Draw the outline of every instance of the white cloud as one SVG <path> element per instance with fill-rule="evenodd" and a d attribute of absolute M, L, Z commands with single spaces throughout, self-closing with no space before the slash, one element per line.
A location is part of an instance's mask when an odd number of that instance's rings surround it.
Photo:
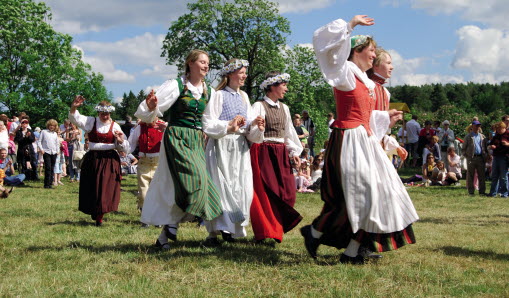
<path fill-rule="evenodd" d="M 44 2 L 51 8 L 53 15 L 52 23 L 55 29 L 61 32 L 72 34 L 82 33 L 89 31 L 100 31 L 110 28 L 124 25 L 137 26 L 169 25 L 170 22 L 175 20 L 187 11 L 187 4 L 190 0 L 173 1 L 151 0 L 137 1 L 139 0 L 68 0 L 64 1 L 58 0 L 45 0 Z"/>
<path fill-rule="evenodd" d="M 331 5 L 336 1 L 332 0 L 312 0 L 314 1 L 306 0 L 281 0 L 277 1 L 273 1 L 279 3 L 279 13 L 306 13 L 313 10 L 327 7 Z"/>
<path fill-rule="evenodd" d="M 460 13 L 464 19 L 471 21 L 475 21 L 483 23 L 495 28 L 502 29 L 509 29 L 509 23 L 505 20 L 509 14 L 509 6 L 507 0 L 446 0 L 412 0 L 412 8 L 423 9 L 434 15 L 439 14 L 449 14 Z"/>
<path fill-rule="evenodd" d="M 147 68 L 142 71 L 141 74 L 147 76 L 156 76 L 166 78 L 172 78 L 177 76 L 178 75 L 178 71 L 177 67 L 172 65 L 172 66 L 165 65 L 159 64 L 161 65 L 155 65 L 150 68 Z"/>
<path fill-rule="evenodd" d="M 397 52 L 393 50 L 387 50 L 391 55 L 394 68 L 390 83 L 392 86 L 401 85 L 411 85 L 418 86 L 427 84 L 440 83 L 444 84 L 449 83 L 464 83 L 465 81 L 461 75 L 446 75 L 435 73 L 429 74 L 419 73 L 422 67 L 431 62 L 431 58 L 417 58 L 405 59 Z"/>
<path fill-rule="evenodd" d="M 89 41 L 76 44 L 87 52 L 93 52 L 96 56 L 106 57 L 114 63 L 127 63 L 135 65 L 154 65 L 165 64 L 164 58 L 160 57 L 162 45 L 165 36 L 162 34 L 156 35 L 149 33 L 145 33 L 145 34 L 113 42 L 105 42 Z"/>
<path fill-rule="evenodd" d="M 110 83 L 130 83 L 135 81 L 135 77 L 127 72 L 122 70 L 116 69 L 113 63 L 107 59 L 104 59 L 96 57 L 90 57 L 84 56 L 83 61 L 91 65 L 93 71 L 101 73 L 104 77 L 105 82 Z"/>

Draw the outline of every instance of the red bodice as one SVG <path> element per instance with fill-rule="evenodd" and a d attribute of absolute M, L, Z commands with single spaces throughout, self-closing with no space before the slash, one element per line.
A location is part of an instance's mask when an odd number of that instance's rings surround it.
<path fill-rule="evenodd" d="M 90 142 L 97 143 L 113 144 L 115 140 L 115 137 L 112 131 L 114 124 L 113 120 L 112 122 L 109 129 L 107 133 L 99 133 L 96 128 L 96 125 L 97 117 L 94 121 L 94 125 L 92 129 L 88 134 L 88 138 Z"/>
<path fill-rule="evenodd" d="M 388 111 L 389 109 L 389 98 L 385 89 L 383 86 L 384 82 L 385 84 L 385 79 L 373 74 L 370 78 L 371 80 L 375 82 L 376 87 L 375 88 L 375 95 L 376 101 L 375 105 L 374 110 Z"/>
<path fill-rule="evenodd" d="M 157 153 L 160 151 L 160 147 L 163 134 L 160 130 L 148 125 L 145 123 L 140 123 L 140 135 L 138 141 L 139 151 L 145 153 Z"/>
<path fill-rule="evenodd" d="M 330 126 L 333 128 L 350 129 L 355 128 L 363 124 L 370 136 L 371 134 L 371 130 L 369 124 L 371 113 L 375 105 L 375 101 L 364 83 L 356 77 L 356 89 L 349 91 L 341 91 L 334 88 L 334 94 L 336 102 L 336 114 L 337 116 L 335 122 Z"/>

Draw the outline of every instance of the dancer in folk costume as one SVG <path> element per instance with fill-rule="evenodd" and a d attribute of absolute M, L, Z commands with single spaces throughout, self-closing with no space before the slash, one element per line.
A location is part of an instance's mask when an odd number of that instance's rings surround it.
<path fill-rule="evenodd" d="M 103 101 L 94 107 L 98 113 L 98 117 L 91 117 L 82 115 L 78 112 L 77 108 L 81 106 L 85 99 L 78 95 L 72 103 L 69 114 L 69 118 L 71 122 L 88 133 L 89 145 L 89 150 L 83 158 L 81 168 L 79 191 L 79 210 L 86 214 L 91 215 L 92 219 L 96 221 L 97 227 L 102 225 L 103 215 L 108 212 L 117 211 L 120 199 L 120 190 L 121 172 L 119 155 L 117 151 L 129 152 L 129 143 L 126 139 L 119 125 L 112 120 L 110 115 L 115 109 L 109 102 Z"/>
<path fill-rule="evenodd" d="M 209 137 L 206 149 L 207 168 L 219 191 L 223 213 L 222 215 L 210 221 L 205 221 L 205 225 L 209 234 L 204 245 L 218 245 L 217 235 L 221 234 L 223 239 L 228 242 L 234 242 L 235 238 L 247 236 L 245 228 L 249 223 L 249 216 L 250 208 L 253 197 L 253 179 L 248 139 L 252 142 L 259 143 L 263 140 L 264 122 L 263 118 L 254 113 L 246 93 L 240 89 L 244 84 L 247 77 L 247 68 L 249 64 L 246 60 L 232 59 L 227 61 L 221 71 L 222 79 L 217 88 L 216 97 L 210 100 L 202 118 L 204 131 Z"/>
<path fill-rule="evenodd" d="M 369 36 L 355 36 L 350 39 L 350 33 L 356 25 L 374 25 L 373 19 L 359 14 L 348 23 L 340 19 L 332 22 L 315 31 L 313 42 L 319 65 L 326 80 L 333 87 L 337 106 L 337 115 L 326 156 L 321 185 L 321 196 L 325 204 L 320 215 L 309 225 L 301 229 L 306 248 L 312 257 L 316 259 L 318 246 L 322 244 L 346 249 L 339 260 L 343 263 L 363 264 L 365 260 L 358 250 L 361 244 L 371 250 L 379 252 L 398 248 L 408 243 L 414 243 L 415 239 L 411 224 L 419 219 L 415 209 L 398 175 L 379 143 L 381 137 L 374 135 L 370 126 L 370 117 L 375 104 L 374 89 L 376 84 L 368 78 L 365 71 L 372 67 L 372 63 L 375 56 L 375 43 Z M 379 112 L 388 127 L 401 119 L 401 113 L 393 110 L 388 112 Z M 379 126 L 384 121 L 378 118 Z"/>
<path fill-rule="evenodd" d="M 159 157 L 159 164 L 149 187 L 145 200 L 141 216 L 141 222 L 153 225 L 164 225 L 161 233 L 155 244 L 163 249 L 169 249 L 168 238 L 176 242 L 179 223 L 192 220 L 197 216 L 207 220 L 211 220 L 222 214 L 220 199 L 218 192 L 206 168 L 204 149 L 204 137 L 201 120 L 203 112 L 209 99 L 215 97 L 215 91 L 205 84 L 204 79 L 209 69 L 209 57 L 206 52 L 199 50 L 193 50 L 187 57 L 185 63 L 185 74 L 177 79 L 169 80 L 162 84 L 156 92 L 152 91 L 139 106 L 135 116 L 147 123 L 151 123 L 157 115 L 169 123 L 165 130 Z"/>
<path fill-rule="evenodd" d="M 281 74 L 277 72 L 269 72 L 260 87 L 266 94 L 263 100 L 254 103 L 253 108 L 255 115 L 261 115 L 265 120 L 265 130 L 263 134 L 263 143 L 251 145 L 251 159 L 254 181 L 254 197 L 251 207 L 251 219 L 255 240 L 272 246 L 282 241 L 284 233 L 288 232 L 300 222 L 302 218 L 298 212 L 293 208 L 296 197 L 296 190 L 295 179 L 292 173 L 290 161 L 298 165 L 300 164 L 300 155 L 303 149 L 301 143 L 293 126 L 288 106 L 279 101 L 288 90 L 287 85 L 291 76 L 287 74 Z"/>
<path fill-rule="evenodd" d="M 137 146 L 139 149 L 138 155 L 137 174 L 138 195 L 137 208 L 141 212 L 143 207 L 145 198 L 150 184 L 154 177 L 159 161 L 159 154 L 164 131 L 167 125 L 168 124 L 156 117 L 151 123 L 140 122 L 129 136 L 129 142 L 131 145 L 131 154 Z M 141 227 L 148 227 L 149 225 L 141 222 Z"/>

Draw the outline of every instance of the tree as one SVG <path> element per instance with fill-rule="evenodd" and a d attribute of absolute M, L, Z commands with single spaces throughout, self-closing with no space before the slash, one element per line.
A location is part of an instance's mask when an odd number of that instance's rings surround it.
<path fill-rule="evenodd" d="M 299 113 L 303 110 L 307 110 L 314 121 L 316 133 L 315 138 L 315 144 L 320 148 L 325 140 L 328 136 L 328 130 L 326 117 L 328 113 L 335 111 L 335 103 L 332 88 L 325 81 L 320 70 L 314 53 L 311 48 L 299 46 L 295 46 L 293 49 L 289 48 L 284 52 L 286 69 L 285 72 L 289 73 L 291 77 L 288 86 L 289 90 L 286 94 L 284 100 L 289 107 L 292 113 Z"/>
<path fill-rule="evenodd" d="M 163 43 L 163 51 L 161 56 L 167 58 L 167 64 L 175 64 L 182 70 L 186 55 L 193 49 L 199 49 L 207 51 L 210 55 L 210 68 L 217 71 L 222 67 L 224 62 L 232 58 L 246 59 L 249 63 L 248 76 L 245 89 L 250 98 L 256 98 L 259 92 L 255 83 L 263 81 L 265 73 L 270 70 L 279 70 L 283 67 L 281 55 L 281 49 L 286 43 L 286 37 L 290 32 L 288 20 L 278 14 L 278 10 L 275 3 L 265 0 L 235 0 L 231 1 L 217 0 L 198 0 L 197 2 L 188 4 L 189 13 L 182 16 L 170 26 L 169 31 Z"/>
<path fill-rule="evenodd" d="M 84 108 L 84 112 L 92 112 L 96 102 L 110 98 L 102 83 L 103 77 L 92 72 L 90 66 L 81 60 L 81 53 L 72 47 L 72 38 L 68 35 L 55 32 L 47 22 L 51 19 L 50 9 L 43 3 L 37 3 L 31 0 L 0 0 L 2 10 L 0 14 L 0 102 L 3 110 L 11 115 L 23 111 L 27 113 L 36 124 L 42 125 L 46 120 L 53 118 L 61 121 L 67 117 L 68 108 L 76 93 L 82 95 L 88 99 Z"/>

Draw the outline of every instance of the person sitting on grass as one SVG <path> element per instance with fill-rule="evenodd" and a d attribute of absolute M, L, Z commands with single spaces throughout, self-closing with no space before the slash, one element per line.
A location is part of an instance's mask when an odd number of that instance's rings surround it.
<path fill-rule="evenodd" d="M 447 171 L 445 168 L 445 166 L 444 162 L 440 160 L 436 162 L 436 166 L 433 170 L 431 179 L 432 183 L 431 185 L 437 186 L 441 186 L 446 185 Z"/>
<path fill-rule="evenodd" d="M 451 146 L 447 149 L 448 171 L 446 181 L 449 185 L 460 185 L 459 181 L 462 177 L 461 166 L 460 160 L 461 162 L 460 156 L 456 154 L 456 152 L 455 147 Z"/>
<path fill-rule="evenodd" d="M 4 184 L 6 185 L 13 186 L 24 185 L 24 181 L 26 177 L 25 174 L 22 173 L 18 175 L 13 175 L 14 173 L 14 168 L 13 163 L 10 157 L 8 157 L 8 153 L 6 148 L 1 148 L 0 151 L 0 169 L 4 171 L 5 176 L 3 179 Z"/>
<path fill-rule="evenodd" d="M 425 186 L 429 186 L 432 176 L 434 167 L 435 168 L 436 167 L 435 158 L 434 154 L 430 153 L 429 153 L 426 158 L 426 162 L 423 164 L 422 169 L 422 178 L 425 183 Z"/>

